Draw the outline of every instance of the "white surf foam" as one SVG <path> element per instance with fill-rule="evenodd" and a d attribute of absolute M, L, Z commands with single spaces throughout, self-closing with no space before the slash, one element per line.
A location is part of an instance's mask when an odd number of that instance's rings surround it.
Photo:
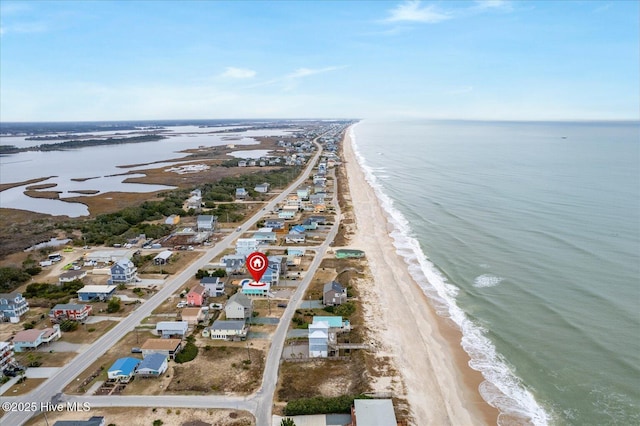
<path fill-rule="evenodd" d="M 550 421 L 550 416 L 535 400 L 533 396 L 524 386 L 519 378 L 514 375 L 505 359 L 498 353 L 490 340 L 485 336 L 486 330 L 473 323 L 457 305 L 455 299 L 460 289 L 450 283 L 428 259 L 422 250 L 406 218 L 394 205 L 393 200 L 384 192 L 375 175 L 358 149 L 354 129 L 357 125 L 352 126 L 349 133 L 356 158 L 364 173 L 367 181 L 377 196 L 393 228 L 390 234 L 393 239 L 397 251 L 407 263 L 409 272 L 432 302 L 438 315 L 449 318 L 455 322 L 462 332 L 461 346 L 470 356 L 470 367 L 481 372 L 486 381 L 480 387 L 480 393 L 485 401 L 499 410 L 505 416 L 518 418 L 536 425 L 547 425 Z"/>
<path fill-rule="evenodd" d="M 485 288 L 497 286 L 499 284 L 503 281 L 503 278 L 490 274 L 484 274 L 475 278 L 474 281 L 473 286 L 479 288 Z"/>

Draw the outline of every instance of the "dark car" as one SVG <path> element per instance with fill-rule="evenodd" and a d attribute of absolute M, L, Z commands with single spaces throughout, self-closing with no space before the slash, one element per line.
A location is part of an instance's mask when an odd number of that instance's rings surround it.
<path fill-rule="evenodd" d="M 287 306 L 287 304 L 285 303 L 279 303 L 278 302 L 277 307 L 282 308 L 286 308 Z"/>

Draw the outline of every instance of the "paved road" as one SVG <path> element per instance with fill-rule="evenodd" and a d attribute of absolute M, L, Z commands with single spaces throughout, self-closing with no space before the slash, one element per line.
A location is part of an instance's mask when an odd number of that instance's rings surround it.
<path fill-rule="evenodd" d="M 257 425 L 270 425 L 273 397 L 277 380 L 279 364 L 288 325 L 326 250 L 337 233 L 340 214 L 338 206 L 336 220 L 324 243 L 316 248 L 317 252 L 306 277 L 293 296 L 275 333 L 265 366 L 262 387 L 250 397 L 205 396 L 201 397 L 175 395 L 156 397 L 143 396 L 110 397 L 104 400 L 94 396 L 78 397 L 97 405 L 102 404 L 109 406 L 154 406 L 159 405 L 173 407 L 190 407 L 194 398 L 199 402 L 198 407 L 246 409 L 256 416 Z M 213 258 L 219 255 L 231 245 L 238 235 L 246 231 L 262 218 L 264 212 L 260 211 L 241 225 L 240 232 L 231 233 L 176 276 L 170 278 L 160 291 L 125 318 L 115 327 L 97 340 L 82 353 L 35 390 L 24 396 L 3 398 L 3 402 L 49 402 L 70 382 L 82 371 L 88 368 L 94 360 L 101 356 L 136 326 L 167 298 Z M 305 182 L 323 151 L 317 141 L 321 134 L 314 142 L 318 149 L 301 176 L 279 195 L 266 204 L 264 211 L 270 211 L 292 191 Z M 2 423 L 9 425 L 22 425 L 35 413 L 27 412 L 11 412 L 2 417 Z"/>

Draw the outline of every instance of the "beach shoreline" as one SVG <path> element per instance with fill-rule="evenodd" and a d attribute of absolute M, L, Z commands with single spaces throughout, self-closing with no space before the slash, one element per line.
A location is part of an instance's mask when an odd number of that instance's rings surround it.
<path fill-rule="evenodd" d="M 342 150 L 351 201 L 355 222 L 355 233 L 350 240 L 350 247 L 365 250 L 373 282 L 370 290 L 373 297 L 368 297 L 365 303 L 374 305 L 374 311 L 380 313 L 382 318 L 378 318 L 381 327 L 374 331 L 385 346 L 394 366 L 401 376 L 405 393 L 404 397 L 409 403 L 413 420 L 417 425 L 436 424 L 471 424 L 476 425 L 497 424 L 499 412 L 483 400 L 477 388 L 484 380 L 481 373 L 468 367 L 469 357 L 460 345 L 461 333 L 450 321 L 436 314 L 432 305 L 422 290 L 409 273 L 408 265 L 396 251 L 389 233 L 391 226 L 375 192 L 366 180 L 364 172 L 357 160 L 348 129 L 345 133 Z"/>

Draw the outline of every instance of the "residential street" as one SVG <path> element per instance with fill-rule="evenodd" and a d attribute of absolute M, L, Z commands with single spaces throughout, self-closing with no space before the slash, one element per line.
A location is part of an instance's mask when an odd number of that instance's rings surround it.
<path fill-rule="evenodd" d="M 249 411 L 255 415 L 257 425 L 270 425 L 273 399 L 277 380 L 280 359 L 289 323 L 327 249 L 337 233 L 341 214 L 334 190 L 334 204 L 336 208 L 336 219 L 329 234 L 321 246 L 315 247 L 316 255 L 304 279 L 292 297 L 275 332 L 266 361 L 262 386 L 256 393 L 248 397 L 206 396 L 108 396 L 63 396 L 63 401 L 76 401 L 89 402 L 94 406 L 142 406 L 231 408 Z M 247 230 L 262 218 L 264 212 L 260 211 L 240 226 L 241 232 L 231 233 L 176 276 L 169 278 L 160 291 L 121 321 L 111 330 L 97 340 L 71 362 L 57 371 L 44 383 L 30 394 L 18 397 L 2 397 L 3 402 L 48 402 L 81 372 L 87 368 L 125 335 L 132 330 L 159 305 L 213 258 L 219 255 L 230 246 L 239 235 Z M 300 177 L 285 190 L 265 206 L 266 211 L 273 210 L 275 206 L 307 179 L 323 151 L 317 141 L 322 135 L 314 140 L 318 150 L 308 163 L 307 167 Z M 9 425 L 22 425 L 35 413 L 27 412 L 9 412 L 2 417 L 2 423 Z"/>

